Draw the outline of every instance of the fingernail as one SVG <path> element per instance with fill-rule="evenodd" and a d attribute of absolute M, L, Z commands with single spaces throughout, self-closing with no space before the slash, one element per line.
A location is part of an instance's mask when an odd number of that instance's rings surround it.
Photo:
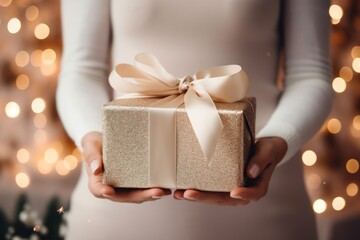
<path fill-rule="evenodd" d="M 258 165 L 254 164 L 250 167 L 249 172 L 251 176 L 251 177 L 256 178 L 259 174 L 260 169 Z"/>
<path fill-rule="evenodd" d="M 104 194 L 102 194 L 102 196 L 107 198 L 112 197 L 112 195 Z"/>
<path fill-rule="evenodd" d="M 192 200 L 197 200 L 197 198 L 193 196 L 188 196 L 184 198 L 187 198 L 185 199 Z"/>
<path fill-rule="evenodd" d="M 93 160 L 90 165 L 90 169 L 93 174 L 96 174 L 94 173 L 98 170 L 99 166 L 99 161 L 97 160 Z"/>
<path fill-rule="evenodd" d="M 164 196 L 157 196 L 155 195 L 151 197 L 154 199 L 160 199 Z"/>
<path fill-rule="evenodd" d="M 231 198 L 242 200 L 248 200 L 242 196 L 238 195 L 234 195 L 230 197 L 233 197 Z"/>

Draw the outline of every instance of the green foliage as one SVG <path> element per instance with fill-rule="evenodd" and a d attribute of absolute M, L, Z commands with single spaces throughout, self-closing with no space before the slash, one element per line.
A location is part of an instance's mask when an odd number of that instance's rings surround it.
<path fill-rule="evenodd" d="M 57 197 L 55 197 L 48 203 L 47 213 L 44 220 L 44 225 L 47 226 L 48 231 L 47 235 L 49 239 L 56 240 L 60 240 L 61 238 L 59 235 L 59 231 L 60 225 L 62 221 L 62 214 L 58 214 L 58 210 L 61 206 L 59 201 Z"/>
<path fill-rule="evenodd" d="M 9 222 L 4 212 L 0 209 L 0 239 L 12 239 L 15 237 L 22 239 L 33 239 L 31 238 L 42 240 L 63 240 L 63 236 L 60 235 L 60 225 L 66 225 L 63 218 L 63 213 L 59 213 L 58 210 L 61 206 L 58 197 L 54 197 L 48 202 L 46 214 L 43 220 L 41 219 L 36 211 L 32 209 L 27 197 L 25 194 L 20 194 L 17 201 L 15 208 L 13 222 Z"/>
<path fill-rule="evenodd" d="M 9 226 L 9 222 L 8 222 L 5 214 L 1 209 L 0 212 L 0 239 L 5 239 L 5 238 L 7 231 L 7 230 Z"/>

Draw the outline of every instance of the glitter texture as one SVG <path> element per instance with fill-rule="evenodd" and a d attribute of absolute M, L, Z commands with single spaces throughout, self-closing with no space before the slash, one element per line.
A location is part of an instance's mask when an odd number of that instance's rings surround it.
<path fill-rule="evenodd" d="M 216 147 L 216 150 L 210 165 L 205 159 L 183 106 L 178 107 L 176 115 L 177 147 L 177 189 L 197 189 L 207 191 L 229 192 L 237 186 L 244 186 L 246 181 L 244 170 L 254 142 L 255 108 L 255 98 L 246 98 L 236 103 L 215 103 L 224 126 L 222 133 Z M 149 184 L 149 138 L 148 134 L 149 106 L 158 98 L 142 98 L 140 99 L 117 99 L 103 106 L 103 133 L 104 139 L 103 156 L 105 173 L 104 178 L 104 183 L 115 187 L 140 188 L 156 187 Z"/>

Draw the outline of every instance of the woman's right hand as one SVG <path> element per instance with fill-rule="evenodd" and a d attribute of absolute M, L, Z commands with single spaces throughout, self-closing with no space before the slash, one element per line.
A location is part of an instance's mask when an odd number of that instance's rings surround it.
<path fill-rule="evenodd" d="M 139 203 L 156 200 L 166 195 L 170 195 L 172 190 L 166 189 L 157 188 L 143 189 L 115 189 L 102 183 L 103 174 L 102 147 L 102 134 L 99 132 L 88 132 L 82 139 L 83 155 L 85 160 L 87 175 L 88 173 L 89 179 L 88 186 L 90 191 L 95 197 L 99 198 L 103 198 L 118 202 Z"/>

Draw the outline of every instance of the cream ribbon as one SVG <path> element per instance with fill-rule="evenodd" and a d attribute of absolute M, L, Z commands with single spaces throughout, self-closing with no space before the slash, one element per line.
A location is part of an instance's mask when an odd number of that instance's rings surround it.
<path fill-rule="evenodd" d="M 118 64 L 111 73 L 109 79 L 110 85 L 125 98 L 142 97 L 164 97 L 151 106 L 154 112 L 149 115 L 156 120 L 151 120 L 150 125 L 157 124 L 158 128 L 162 125 L 155 123 L 159 121 L 166 123 L 166 118 L 172 122 L 175 118 L 176 108 L 183 104 L 205 157 L 210 162 L 215 151 L 215 148 L 223 127 L 221 120 L 215 105 L 214 101 L 231 103 L 238 101 L 245 97 L 249 86 L 249 82 L 246 74 L 239 65 L 229 65 L 210 68 L 196 72 L 192 77 L 189 76 L 179 79 L 168 73 L 154 56 L 146 53 L 141 53 L 136 56 L 134 65 L 126 64 Z M 163 142 L 159 150 L 150 156 L 151 160 L 154 157 L 155 164 L 160 166 L 170 159 L 159 160 L 164 150 Z M 169 179 L 173 178 L 174 164 L 172 164 L 169 175 Z M 151 130 L 156 136 L 159 132 Z M 158 136 L 155 141 L 162 141 Z M 162 131 L 167 131 L 163 125 Z M 176 149 L 176 141 L 175 144 L 171 143 Z M 160 117 L 162 112 L 164 116 Z"/>

